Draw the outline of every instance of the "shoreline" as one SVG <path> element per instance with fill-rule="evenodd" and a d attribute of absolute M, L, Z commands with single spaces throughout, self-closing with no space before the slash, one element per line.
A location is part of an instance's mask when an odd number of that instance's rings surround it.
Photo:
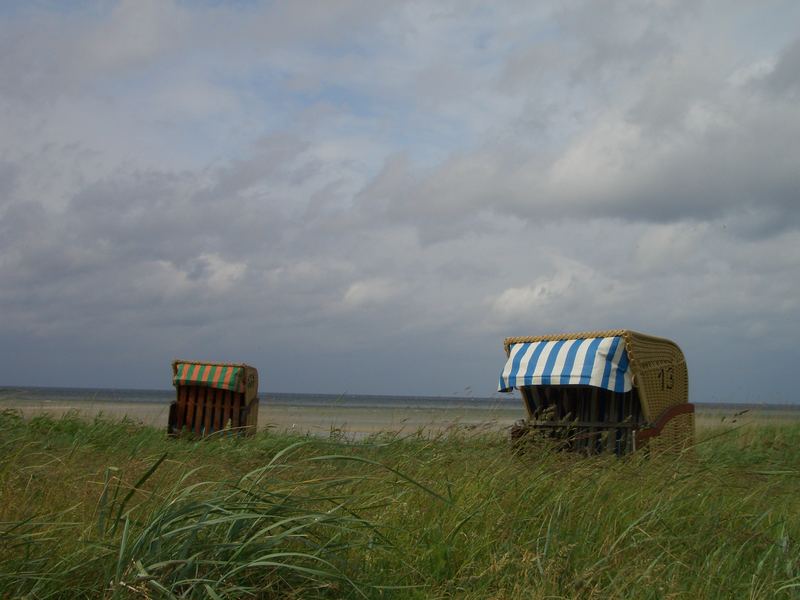
<path fill-rule="evenodd" d="M 329 406 L 307 406 L 262 403 L 259 408 L 258 431 L 271 430 L 317 435 L 339 434 L 361 436 L 387 432 L 414 432 L 423 431 L 435 433 L 454 428 L 475 429 L 498 431 L 505 429 L 524 416 L 522 405 L 515 409 L 482 409 L 462 408 Z M 0 410 L 17 410 L 26 418 L 44 414 L 55 417 L 76 413 L 86 418 L 101 416 L 120 419 L 126 417 L 144 425 L 166 429 L 170 403 L 114 402 L 87 400 L 76 401 L 4 399 L 0 402 Z"/>
<path fill-rule="evenodd" d="M 487 432 L 507 430 L 516 420 L 525 418 L 525 412 L 521 402 L 515 407 L 495 406 L 484 408 L 456 405 L 450 407 L 436 406 L 424 406 L 320 404 L 296 405 L 266 402 L 262 399 L 259 410 L 258 431 L 288 432 L 318 436 L 337 435 L 357 438 L 380 433 L 420 433 L 436 434 L 455 429 Z M 0 399 L 0 410 L 17 410 L 26 418 L 44 414 L 57 418 L 74 412 L 87 419 L 103 416 L 115 419 L 127 418 L 143 425 L 166 429 L 170 402 L 113 401 L 93 399 L 80 400 L 20 398 L 6 397 Z M 696 414 L 696 428 L 701 429 L 720 427 L 736 427 L 753 424 L 779 424 L 800 420 L 800 411 L 795 407 L 762 409 L 754 407 L 699 405 Z"/>

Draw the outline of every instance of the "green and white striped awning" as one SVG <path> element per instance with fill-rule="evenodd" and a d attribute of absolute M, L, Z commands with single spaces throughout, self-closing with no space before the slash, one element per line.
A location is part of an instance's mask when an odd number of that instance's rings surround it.
<path fill-rule="evenodd" d="M 185 362 L 175 361 L 174 370 L 173 385 L 197 385 L 238 392 L 244 392 L 245 388 L 244 375 L 244 370 L 242 366 L 226 364 L 207 363 Z"/>

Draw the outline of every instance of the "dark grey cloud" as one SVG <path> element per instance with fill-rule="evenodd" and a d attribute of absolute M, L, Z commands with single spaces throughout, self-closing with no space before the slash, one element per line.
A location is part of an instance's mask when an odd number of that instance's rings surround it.
<path fill-rule="evenodd" d="M 4 199 L 0 207 L 7 203 L 8 200 L 11 196 L 16 186 L 17 172 L 17 167 L 15 164 L 6 162 L 0 162 L 0 198 Z"/>
<path fill-rule="evenodd" d="M 718 19 L 719 3 L 619 2 L 496 6 L 358 2 L 318 5 L 196 6 L 169 2 L 114 2 L 92 10 L 25 9 L 0 24 L 0 348 L 0 384 L 168 386 L 168 361 L 177 356 L 249 361 L 261 367 L 266 389 L 285 391 L 416 393 L 490 392 L 501 364 L 504 335 L 624 326 L 675 338 L 688 353 L 697 399 L 790 400 L 791 385 L 776 356 L 797 355 L 800 231 L 796 35 L 781 24 L 799 13 L 791 5 L 776 3 L 776 17 L 743 42 L 739 26 L 752 16 L 745 5 L 731 5 L 732 18 Z M 770 381 L 768 399 L 740 373 Z M 746 373 L 738 368 L 755 346 L 759 357 Z"/>
<path fill-rule="evenodd" d="M 800 39 L 798 39 L 786 47 L 780 55 L 776 64 L 772 71 L 764 78 L 764 82 L 767 88 L 779 94 L 788 96 L 789 99 L 796 99 L 800 89 Z"/>

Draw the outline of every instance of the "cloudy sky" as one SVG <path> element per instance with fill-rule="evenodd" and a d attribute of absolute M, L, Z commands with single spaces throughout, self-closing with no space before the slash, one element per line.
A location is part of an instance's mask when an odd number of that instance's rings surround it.
<path fill-rule="evenodd" d="M 261 370 L 262 391 L 452 395 L 493 393 L 503 361 L 504 336 L 627 327 L 675 339 L 687 355 L 694 401 L 795 402 L 800 340 L 800 2 L 734 1 L 377 2 L 370 0 L 280 3 L 147 0 L 68 2 L 0 2 L 0 384 L 168 388 L 173 357 L 251 362 Z"/>

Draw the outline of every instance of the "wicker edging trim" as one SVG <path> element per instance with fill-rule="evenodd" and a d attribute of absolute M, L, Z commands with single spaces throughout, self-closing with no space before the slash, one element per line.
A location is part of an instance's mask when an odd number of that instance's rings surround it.
<path fill-rule="evenodd" d="M 651 341 L 663 343 L 669 343 L 677 348 L 677 345 L 672 341 L 668 339 L 641 333 L 632 330 L 622 329 L 612 329 L 610 330 L 602 330 L 531 336 L 524 336 L 506 337 L 504 340 L 504 347 L 507 357 L 510 352 L 510 346 L 519 343 L 528 343 L 544 341 L 554 341 L 574 339 L 582 339 L 604 337 L 624 337 L 629 354 L 631 350 L 631 338 L 635 337 L 642 341 Z"/>
<path fill-rule="evenodd" d="M 173 374 L 177 374 L 177 365 L 179 364 L 202 365 L 215 366 L 236 367 L 254 369 L 256 368 L 252 366 L 244 363 L 221 362 L 188 360 L 175 359 L 172 363 Z"/>

